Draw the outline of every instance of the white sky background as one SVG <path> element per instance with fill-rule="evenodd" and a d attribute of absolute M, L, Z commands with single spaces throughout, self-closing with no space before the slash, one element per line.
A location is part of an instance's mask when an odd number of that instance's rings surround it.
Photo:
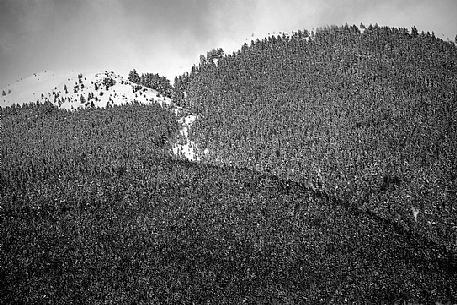
<path fill-rule="evenodd" d="M 457 0 L 346 0 L 162 0 L 0 0 L 0 88 L 15 80 L 44 70 L 81 72 L 91 70 L 99 71 L 110 70 L 125 75 L 134 67 L 139 73 L 152 72 L 167 76 L 173 82 L 174 76 L 190 70 L 192 64 L 198 63 L 200 54 L 205 54 L 209 49 L 222 47 L 228 54 L 239 49 L 244 42 L 250 42 L 251 35 L 261 38 L 271 33 L 287 32 L 334 24 L 375 24 L 410 28 L 414 25 L 421 31 L 433 31 L 438 38 L 454 40 L 457 33 Z"/>

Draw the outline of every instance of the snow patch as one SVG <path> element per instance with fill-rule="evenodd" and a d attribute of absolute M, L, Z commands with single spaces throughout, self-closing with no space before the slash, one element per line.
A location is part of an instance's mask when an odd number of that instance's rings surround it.
<path fill-rule="evenodd" d="M 119 105 L 134 102 L 147 104 L 158 103 L 163 107 L 166 105 L 171 105 L 171 99 L 162 96 L 155 90 L 132 83 L 113 72 L 89 73 L 57 73 L 50 71 L 43 71 L 45 72 L 35 73 L 29 77 L 19 80 L 5 88 L 0 89 L 10 93 L 0 97 L 0 107 L 10 106 L 14 104 L 37 103 L 51 102 L 60 108 L 71 110 L 89 107 L 98 107 L 102 108 L 108 106 Z"/>
<path fill-rule="evenodd" d="M 415 222 L 417 222 L 417 218 L 420 211 L 419 209 L 413 206 L 411 208 L 412 212 Z"/>
<path fill-rule="evenodd" d="M 198 150 L 197 146 L 195 142 L 189 140 L 189 130 L 194 122 L 198 117 L 194 114 L 190 114 L 178 120 L 181 125 L 181 129 L 180 129 L 178 138 L 175 144 L 173 145 L 172 150 L 176 156 L 183 157 L 191 161 L 200 161 L 200 158 L 198 154 Z"/>

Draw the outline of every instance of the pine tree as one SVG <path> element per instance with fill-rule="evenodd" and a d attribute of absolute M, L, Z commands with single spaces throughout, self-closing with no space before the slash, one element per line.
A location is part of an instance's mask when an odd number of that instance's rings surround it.
<path fill-rule="evenodd" d="M 140 77 L 138 73 L 134 68 L 133 70 L 129 72 L 128 79 L 131 82 L 135 83 L 139 83 L 140 81 Z"/>
<path fill-rule="evenodd" d="M 206 63 L 206 59 L 204 55 L 200 55 L 200 66 L 204 66 Z"/>

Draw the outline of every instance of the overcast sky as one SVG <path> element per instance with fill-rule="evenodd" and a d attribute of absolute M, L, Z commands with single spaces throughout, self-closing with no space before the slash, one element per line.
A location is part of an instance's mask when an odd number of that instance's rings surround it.
<path fill-rule="evenodd" d="M 161 74 L 170 78 L 189 70 L 194 63 L 198 63 L 199 55 L 213 48 L 221 47 L 227 52 L 236 51 L 251 36 L 262 38 L 273 32 L 309 29 L 332 24 L 375 24 L 409 28 L 414 25 L 421 31 L 433 31 L 438 38 L 454 40 L 457 33 L 457 0 L 451 0 L 328 0 L 135 0 L 0 0 L 0 87 L 21 77 L 26 77 L 35 72 L 46 70 L 58 71 L 67 70 L 79 72 L 113 70 L 123 75 L 133 68 L 141 72 L 152 72 Z"/>

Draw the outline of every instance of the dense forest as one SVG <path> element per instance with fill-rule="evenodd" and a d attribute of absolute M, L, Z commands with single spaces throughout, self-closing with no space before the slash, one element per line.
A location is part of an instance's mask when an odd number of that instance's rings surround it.
<path fill-rule="evenodd" d="M 304 303 L 457 303 L 456 206 L 456 116 L 457 48 L 429 33 L 371 26 L 361 33 L 357 27 L 342 26 L 267 38 L 243 46 L 239 52 L 226 56 L 221 49 L 209 53 L 191 72 L 176 78 L 174 88 L 158 74 L 130 72 L 129 81 L 165 92 L 188 112 L 199 114 L 190 133 L 201 149 L 210 149 L 199 163 L 180 159 L 170 152 L 180 129 L 175 113 L 157 104 L 132 104 L 66 111 L 48 103 L 0 108 L 0 280 L 2 304 L 37 303 L 238 304 L 243 303 L 287 304 Z M 414 218 L 412 208 L 421 210 Z"/>
<path fill-rule="evenodd" d="M 1 110 L 3 130 L 0 171 L 0 263 L 1 303 L 172 303 L 176 304 L 201 303 L 310 303 L 434 301 L 455 301 L 457 268 L 453 254 L 420 236 L 412 234 L 371 214 L 362 212 L 339 200 L 294 181 L 246 169 L 195 163 L 169 156 L 170 136 L 178 128 L 173 114 L 157 105 L 136 104 L 70 112 L 48 103 L 9 107 Z"/>
<path fill-rule="evenodd" d="M 420 231 L 456 250 L 457 228 L 456 192 L 457 188 L 457 50 L 456 44 L 437 39 L 433 33 L 420 33 L 414 28 L 410 29 L 369 26 L 362 33 L 357 26 L 346 26 L 321 28 L 315 32 L 299 31 L 291 35 L 273 36 L 246 44 L 238 52 L 220 57 L 216 65 L 210 57 L 176 80 L 175 96 L 188 98 L 177 100 L 199 116 L 191 132 L 191 138 L 202 150 L 208 147 L 210 154 L 204 156 L 205 162 L 230 164 L 259 170 L 306 183 L 364 209 L 375 211 L 384 217 L 393 219 L 412 229 Z"/>

